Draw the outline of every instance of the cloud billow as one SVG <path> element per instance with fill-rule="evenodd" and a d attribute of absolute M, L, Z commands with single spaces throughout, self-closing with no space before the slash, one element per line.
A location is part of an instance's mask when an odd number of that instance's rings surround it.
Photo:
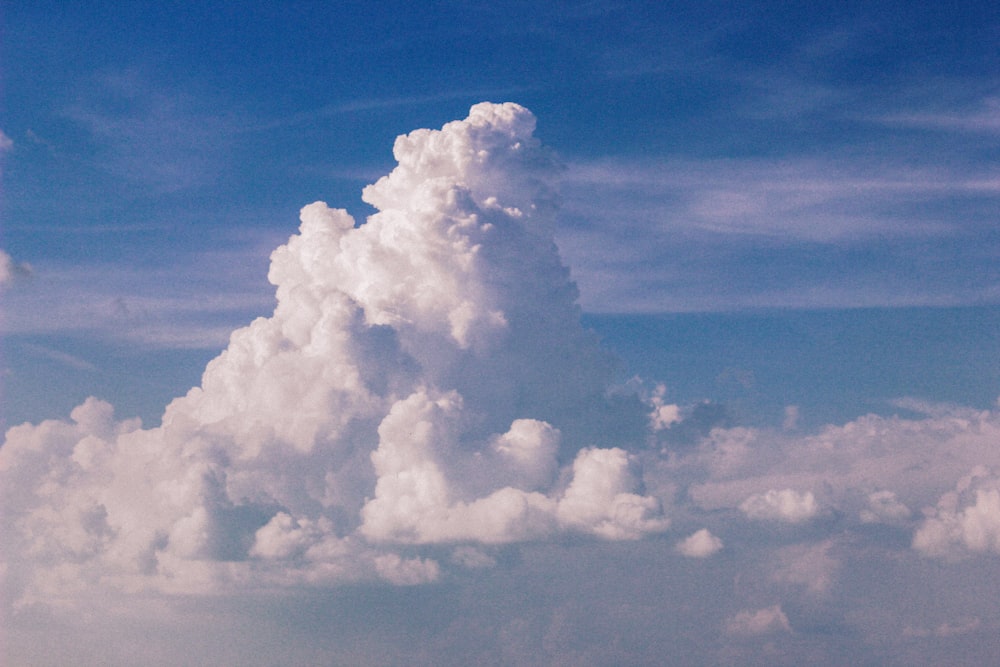
<path fill-rule="evenodd" d="M 643 432 L 649 419 L 641 403 L 608 394 L 613 363 L 580 324 L 576 292 L 550 234 L 556 199 L 550 180 L 559 167 L 533 136 L 535 118 L 520 105 L 474 105 L 467 119 L 398 138 L 394 150 L 399 166 L 364 191 L 364 199 L 379 210 L 360 226 L 345 212 L 317 202 L 302 209 L 300 231 L 272 254 L 269 280 L 277 287 L 275 313 L 233 333 L 226 349 L 206 367 L 201 384 L 167 406 L 160 427 L 144 430 L 137 420 L 116 421 L 110 404 L 90 398 L 64 420 L 14 427 L 0 453 L 5 500 L 4 534 L 11 536 L 8 580 L 25 600 L 69 597 L 90 586 L 186 593 L 237 587 L 334 583 L 376 577 L 401 585 L 436 580 L 442 567 L 418 545 L 499 544 L 576 532 L 612 540 L 640 538 L 668 527 L 659 498 L 644 494 L 640 462 L 612 434 Z"/>
<path fill-rule="evenodd" d="M 558 653 L 562 632 L 574 622 L 576 639 L 595 650 L 640 643 L 639 633 L 659 634 L 662 646 L 676 646 L 685 622 L 705 641 L 701 663 L 725 662 L 726 652 L 773 645 L 797 657 L 775 664 L 803 664 L 796 649 L 830 641 L 829 627 L 845 627 L 844 646 L 855 652 L 858 639 L 892 651 L 919 638 L 993 632 L 995 611 L 970 571 L 995 581 L 995 559 L 1000 554 L 1000 412 L 906 399 L 895 402 L 912 417 L 866 415 L 812 432 L 735 425 L 717 407 L 669 403 L 668 386 L 635 379 L 615 386 L 616 366 L 594 335 L 583 328 L 575 288 L 551 235 L 558 199 L 552 182 L 561 168 L 534 136 L 534 116 L 515 104 L 475 105 L 467 118 L 399 138 L 394 146 L 398 167 L 363 191 L 377 211 L 362 224 L 319 201 L 301 209 L 301 228 L 271 255 L 270 280 L 276 288 L 275 312 L 231 333 L 227 348 L 206 366 L 200 384 L 170 403 L 158 427 L 118 418 L 109 403 L 89 397 L 65 419 L 13 426 L 0 449 L 1 611 L 21 636 L 30 637 L 35 612 L 73 624 L 80 609 L 98 610 L 117 634 L 121 617 L 137 618 L 161 628 L 161 608 L 172 608 L 183 625 L 191 608 L 241 610 L 227 622 L 242 623 L 244 609 L 265 600 L 300 614 L 319 597 L 343 598 L 344 618 L 358 616 L 347 590 L 377 590 L 405 608 L 405 616 L 434 617 L 446 605 L 447 628 L 423 648 L 431 658 L 413 659 L 409 631 L 396 664 L 441 664 L 438 643 L 501 654 L 528 625 L 539 632 L 522 638 L 533 656 Z M 927 591 L 955 590 L 973 604 L 953 618 Z M 592 632 L 609 620 L 636 643 Z M 417 596 L 435 603 L 414 613 L 409 603 Z M 411 588 L 447 580 L 449 587 Z"/>

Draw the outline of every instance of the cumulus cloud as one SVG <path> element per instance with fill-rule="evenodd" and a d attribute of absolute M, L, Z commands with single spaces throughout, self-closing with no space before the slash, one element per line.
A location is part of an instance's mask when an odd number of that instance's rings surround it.
<path fill-rule="evenodd" d="M 695 506 L 703 510 L 739 509 L 750 518 L 782 520 L 851 516 L 862 522 L 909 526 L 916 510 L 935 505 L 943 495 L 953 490 L 957 482 L 979 466 L 992 470 L 1000 469 L 1000 453 L 994 445 L 1000 435 L 1000 414 L 994 411 L 937 405 L 921 419 L 865 415 L 843 425 L 829 425 L 810 435 L 742 427 L 713 429 L 683 460 L 683 464 L 658 468 L 664 481 L 686 482 L 687 494 Z"/>
<path fill-rule="evenodd" d="M 959 481 L 956 490 L 943 494 L 936 506 L 925 510 L 926 517 L 915 533 L 913 539 L 913 547 L 922 554 L 933 557 L 954 558 L 985 553 L 1000 554 L 1000 478 L 992 474 L 984 467 L 978 467 Z"/>
<path fill-rule="evenodd" d="M 53 420 L 11 428 L 0 454 L 6 507 L 3 530 L 12 553 L 9 575 L 23 599 L 47 600 L 89 586 L 185 593 L 235 588 L 331 583 L 372 577 L 407 586 L 439 579 L 443 566 L 422 545 L 458 544 L 453 561 L 470 568 L 490 565 L 490 556 L 462 545 L 510 543 L 572 532 L 611 540 L 636 539 L 668 528 L 659 498 L 644 493 L 641 461 L 617 435 L 648 428 L 643 409 L 614 410 L 621 400 L 608 393 L 613 367 L 593 335 L 581 328 L 574 286 L 551 238 L 556 197 L 548 182 L 558 165 L 533 136 L 535 118 L 517 104 L 474 105 L 467 119 L 400 137 L 393 147 L 398 166 L 362 194 L 378 211 L 359 227 L 347 213 L 318 202 L 302 208 L 300 230 L 272 254 L 268 279 L 277 287 L 274 313 L 232 333 L 228 347 L 206 367 L 201 384 L 167 406 L 160 427 L 144 430 L 136 420 L 117 421 L 109 404 L 92 398 L 72 412 L 70 421 Z"/>
<path fill-rule="evenodd" d="M 704 528 L 697 531 L 677 544 L 677 551 L 686 557 L 695 558 L 706 558 L 716 553 L 723 548 L 723 544 L 722 540 L 715 536 L 708 529 Z"/>
<path fill-rule="evenodd" d="M 727 621 L 725 628 L 728 634 L 747 637 L 778 633 L 787 633 L 792 631 L 788 619 L 779 604 L 768 607 L 754 610 L 744 610 L 739 612 Z"/>
<path fill-rule="evenodd" d="M 9 286 L 16 280 L 31 274 L 32 269 L 29 264 L 16 262 L 5 250 L 0 249 L 0 290 Z"/>
<path fill-rule="evenodd" d="M 790 584 L 800 587 L 810 594 L 817 595 L 828 593 L 833 584 L 841 563 L 830 554 L 834 543 L 831 538 L 816 544 L 793 545 L 779 549 L 776 554 L 774 570 L 771 579 L 776 582 Z"/>
<path fill-rule="evenodd" d="M 654 431 L 658 431 L 666 429 L 672 425 L 681 421 L 680 407 L 675 404 L 666 403 L 664 398 L 666 394 L 666 387 L 662 384 L 658 384 L 650 399 L 653 409 L 650 415 L 650 425 Z"/>
<path fill-rule="evenodd" d="M 898 500 L 894 491 L 875 491 L 868 495 L 866 507 L 860 511 L 859 515 L 862 522 L 867 523 L 896 523 L 904 521 L 910 518 L 911 512 L 909 508 Z"/>
<path fill-rule="evenodd" d="M 746 499 L 740 506 L 740 510 L 749 518 L 755 520 L 773 520 L 791 523 L 800 523 L 813 518 L 818 514 L 819 509 L 812 491 L 800 492 L 790 489 L 776 490 L 772 489 L 762 494 L 755 494 Z"/>

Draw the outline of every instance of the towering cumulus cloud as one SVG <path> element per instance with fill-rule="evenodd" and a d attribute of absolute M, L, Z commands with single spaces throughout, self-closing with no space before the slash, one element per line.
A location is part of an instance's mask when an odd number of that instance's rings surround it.
<path fill-rule="evenodd" d="M 379 210 L 360 226 L 345 212 L 317 202 L 302 209 L 300 232 L 273 253 L 269 278 L 276 287 L 276 311 L 233 333 L 229 345 L 205 370 L 201 384 L 167 406 L 160 427 L 144 430 L 137 421 L 115 421 L 111 405 L 90 398 L 66 420 L 14 427 L 0 452 L 8 584 L 19 599 L 58 599 L 92 586 L 187 593 L 233 587 L 319 584 L 374 577 L 405 585 L 440 577 L 440 544 L 458 549 L 572 533 L 631 540 L 667 527 L 658 499 L 643 494 L 642 471 L 628 449 L 649 422 L 640 403 L 608 394 L 611 364 L 579 321 L 575 287 L 560 260 L 549 229 L 557 201 L 548 181 L 557 167 L 534 137 L 534 116 L 515 104 L 478 104 L 467 119 L 398 138 L 393 150 L 399 166 L 364 191 L 363 199 Z"/>

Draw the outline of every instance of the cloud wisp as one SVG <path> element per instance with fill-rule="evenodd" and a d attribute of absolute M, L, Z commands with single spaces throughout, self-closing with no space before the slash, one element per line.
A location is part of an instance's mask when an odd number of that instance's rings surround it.
<path fill-rule="evenodd" d="M 993 245 L 990 205 L 1000 199 L 1000 180 L 994 169 L 978 165 L 942 164 L 889 154 L 880 156 L 832 155 L 773 158 L 679 159 L 646 164 L 627 161 L 571 163 L 562 181 L 565 198 L 557 239 L 580 284 L 584 308 L 590 312 L 652 312 L 780 307 L 811 308 L 946 305 L 996 302 L 996 288 L 989 252 Z"/>

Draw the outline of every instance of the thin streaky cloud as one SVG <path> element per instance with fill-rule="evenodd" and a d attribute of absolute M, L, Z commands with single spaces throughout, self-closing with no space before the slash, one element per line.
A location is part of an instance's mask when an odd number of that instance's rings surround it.
<path fill-rule="evenodd" d="M 471 99 L 507 98 L 525 92 L 529 88 L 521 87 L 512 88 L 508 87 L 489 91 L 477 90 L 450 91 L 428 95 L 359 99 L 329 104 L 319 108 L 293 114 L 272 120 L 246 126 L 237 131 L 241 133 L 263 132 L 270 130 L 297 126 L 331 118 L 338 116 L 363 112 L 419 106 L 456 100 Z"/>
<path fill-rule="evenodd" d="M 79 85 L 80 91 L 60 114 L 86 130 L 93 148 L 89 151 L 78 146 L 73 149 L 85 164 L 124 180 L 164 194 L 213 183 L 226 160 L 225 154 L 235 130 L 245 124 L 245 120 L 227 109 L 227 105 L 205 93 L 178 85 L 166 86 L 139 69 L 133 68 L 102 73 Z"/>
<path fill-rule="evenodd" d="M 26 352 L 36 356 L 40 356 L 77 370 L 96 372 L 99 368 L 91 362 L 76 355 L 60 350 L 39 344 L 27 342 L 21 342 L 17 346 Z"/>
<path fill-rule="evenodd" d="M 1000 134 L 1000 98 L 990 98 L 973 108 L 949 112 L 906 112 L 891 114 L 882 117 L 878 120 L 887 125 L 978 134 Z"/>
<path fill-rule="evenodd" d="M 878 236 L 908 237 L 948 235 L 964 223 L 931 213 L 902 216 L 897 212 L 901 206 L 923 204 L 929 199 L 946 199 L 952 196 L 1000 196 L 1000 175 L 990 168 L 966 172 L 941 168 L 868 164 L 864 161 L 805 159 L 753 160 L 699 160 L 681 160 L 658 164 L 611 163 L 571 164 L 566 176 L 567 204 L 575 213 L 626 210 L 634 218 L 661 222 L 665 229 L 690 228 L 722 233 L 775 235 L 809 241 L 827 241 Z"/>

